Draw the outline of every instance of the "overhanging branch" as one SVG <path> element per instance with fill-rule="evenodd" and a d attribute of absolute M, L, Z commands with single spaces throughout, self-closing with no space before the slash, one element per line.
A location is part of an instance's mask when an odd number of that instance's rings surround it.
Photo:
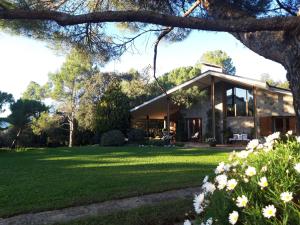
<path fill-rule="evenodd" d="M 300 23 L 300 17 L 277 17 L 257 19 L 253 18 L 246 18 L 231 20 L 225 20 L 188 17 L 184 17 L 162 14 L 150 11 L 109 11 L 90 13 L 78 15 L 73 15 L 55 11 L 38 11 L 16 10 L 0 10 L 0 19 L 11 20 L 36 20 L 53 21 L 62 26 L 69 26 L 88 23 L 122 22 L 136 22 L 147 23 L 171 27 L 185 28 L 202 30 L 213 31 L 236 32 L 274 31 L 285 30 L 292 30 L 298 27 Z"/>

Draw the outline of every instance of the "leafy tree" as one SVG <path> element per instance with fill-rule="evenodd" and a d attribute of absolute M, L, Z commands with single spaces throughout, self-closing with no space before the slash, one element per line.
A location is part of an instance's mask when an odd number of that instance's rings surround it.
<path fill-rule="evenodd" d="M 233 64 L 232 58 L 225 52 L 221 50 L 216 50 L 214 51 L 208 51 L 204 53 L 201 57 L 200 62 L 198 62 L 198 65 L 201 65 L 201 62 L 203 62 L 217 65 L 222 67 L 224 72 L 227 74 L 234 75 L 235 75 L 236 71 L 236 69 L 234 65 Z"/>
<path fill-rule="evenodd" d="M 269 74 L 265 73 L 263 74 L 261 74 L 261 79 L 263 82 L 267 82 L 269 84 L 273 86 L 279 87 L 280 88 L 289 89 L 289 82 L 287 81 L 277 81 L 273 80 Z"/>
<path fill-rule="evenodd" d="M 13 127 L 17 132 L 16 136 L 11 145 L 11 149 L 15 147 L 20 136 L 22 132 L 25 128 L 29 126 L 34 118 L 38 118 L 41 114 L 43 112 L 47 111 L 48 109 L 44 104 L 38 101 L 32 100 L 20 99 L 13 103 L 10 107 L 11 114 L 6 118 L 6 122 L 13 126 Z"/>
<path fill-rule="evenodd" d="M 92 53 L 101 53 L 102 58 L 106 60 L 119 55 L 125 51 L 131 42 L 127 39 L 121 43 L 118 35 L 112 35 L 112 29 L 107 29 L 106 22 L 125 22 L 129 26 L 143 33 L 154 32 L 159 33 L 150 24 L 159 25 L 176 28 L 167 36 L 168 40 L 177 41 L 186 38 L 192 29 L 229 32 L 247 47 L 264 57 L 282 64 L 287 71 L 287 76 L 294 99 L 294 106 L 297 118 L 297 129 L 300 134 L 300 90 L 299 39 L 299 0 L 208 0 L 204 1 L 166 0 L 158 1 L 154 0 L 144 1 L 140 0 L 134 1 L 130 0 L 122 1 L 84 1 L 66 0 L 58 1 L 14 0 L 2 0 L 0 4 L 0 27 L 11 30 L 14 32 L 36 38 L 59 41 L 65 43 L 84 46 Z M 190 16 L 183 19 L 182 15 L 190 9 Z M 149 31 L 144 31 L 148 27 L 152 27 Z"/>
<path fill-rule="evenodd" d="M 110 85 L 97 106 L 97 115 L 96 119 L 97 129 L 99 133 L 103 133 L 113 129 L 121 130 L 124 134 L 129 127 L 130 123 L 130 113 L 129 98 L 122 92 L 121 87 L 119 81 L 113 81 Z"/>
<path fill-rule="evenodd" d="M 22 97 L 23 99 L 34 100 L 40 101 L 48 97 L 48 93 L 47 92 L 49 88 L 49 84 L 42 86 L 37 83 L 33 81 L 31 81 L 27 87 L 25 91 L 22 95 Z"/>
<path fill-rule="evenodd" d="M 63 112 L 68 119 L 69 127 L 69 147 L 73 147 L 74 131 L 75 127 L 74 125 L 75 121 L 75 117 L 79 107 L 80 98 L 83 93 L 83 88 L 85 81 L 89 78 L 92 67 L 90 58 L 80 50 L 73 49 L 62 66 L 59 72 L 49 75 L 49 82 L 52 88 L 51 87 L 50 95 L 52 99 L 58 102 L 58 111 Z"/>
<path fill-rule="evenodd" d="M 120 83 L 122 91 L 122 92 L 126 94 L 130 100 L 130 107 L 132 108 L 146 101 L 151 93 L 149 86 L 150 81 L 149 80 L 149 76 L 150 75 L 141 73 L 133 69 L 127 72 L 129 73 L 122 74 L 120 75 L 121 79 L 121 83 Z"/>
<path fill-rule="evenodd" d="M 76 119 L 77 117 L 79 127 L 92 132 L 96 132 L 96 113 L 97 105 L 103 96 L 109 85 L 116 76 L 116 74 L 112 73 L 100 73 L 99 71 L 95 71 L 92 76 L 84 81 L 82 88 L 83 89 L 82 94 L 79 100 L 79 105 L 78 110 L 76 114 Z"/>
<path fill-rule="evenodd" d="M 13 94 L 9 94 L 5 92 L 1 92 L 0 90 L 0 113 L 6 112 L 4 111 L 6 110 L 2 108 L 6 105 L 12 104 L 14 101 L 14 99 L 12 95 Z"/>
<path fill-rule="evenodd" d="M 188 66 L 190 67 L 180 67 L 173 70 L 163 75 L 159 78 L 159 82 L 162 84 L 165 89 L 170 89 L 173 87 L 181 84 L 201 74 L 201 69 L 196 67 Z"/>

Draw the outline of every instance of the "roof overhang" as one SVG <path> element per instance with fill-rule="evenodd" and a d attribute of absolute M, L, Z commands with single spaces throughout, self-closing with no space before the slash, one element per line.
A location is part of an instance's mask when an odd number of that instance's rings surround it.
<path fill-rule="evenodd" d="M 158 96 L 130 110 L 132 116 L 136 118 L 139 117 L 145 117 L 146 115 L 150 115 L 155 118 L 162 118 L 166 115 L 167 109 L 167 95 L 171 95 L 179 90 L 185 90 L 190 88 L 197 85 L 200 89 L 205 89 L 211 85 L 211 76 L 215 77 L 215 83 L 223 81 L 250 88 L 255 87 L 265 90 L 282 94 L 291 95 L 290 91 L 285 89 L 277 88 L 269 86 L 266 82 L 264 82 L 239 76 L 228 75 L 223 73 L 212 71 L 206 71 L 200 75 L 188 81 L 169 90 L 165 93 Z M 177 110 L 178 108 L 176 105 L 170 104 L 170 111 L 171 113 Z"/>

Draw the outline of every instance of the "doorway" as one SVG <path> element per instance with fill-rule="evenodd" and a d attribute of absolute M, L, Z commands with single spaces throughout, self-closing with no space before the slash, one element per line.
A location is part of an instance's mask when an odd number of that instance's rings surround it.
<path fill-rule="evenodd" d="M 202 139 L 202 119 L 200 118 L 187 118 L 186 121 L 186 125 L 188 137 L 188 140 L 199 141 L 203 140 Z"/>

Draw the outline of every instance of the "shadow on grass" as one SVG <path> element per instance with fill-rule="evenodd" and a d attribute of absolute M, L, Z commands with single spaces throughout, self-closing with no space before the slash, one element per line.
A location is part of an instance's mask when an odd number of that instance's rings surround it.
<path fill-rule="evenodd" d="M 92 203 L 150 193 L 199 185 L 206 174 L 211 174 L 218 162 L 226 159 L 228 150 L 220 151 L 197 149 L 165 148 L 95 148 L 82 147 L 71 149 L 65 148 L 29 150 L 25 152 L 9 152 L 0 154 L 0 216 L 10 216 L 15 214 L 61 208 L 75 205 Z"/>

